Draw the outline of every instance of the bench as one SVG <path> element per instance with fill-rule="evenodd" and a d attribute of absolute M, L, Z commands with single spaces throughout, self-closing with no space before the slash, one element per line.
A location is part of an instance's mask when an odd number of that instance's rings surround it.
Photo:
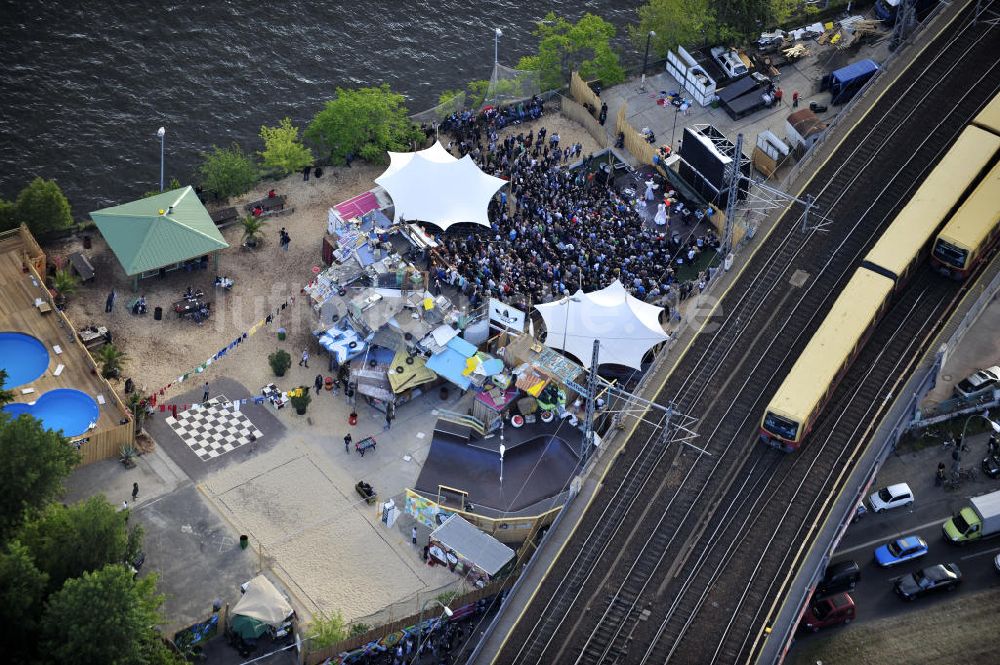
<path fill-rule="evenodd" d="M 237 209 L 234 207 L 228 207 L 210 213 L 210 217 L 217 228 L 221 229 L 226 227 L 239 221 L 239 215 Z"/>
<path fill-rule="evenodd" d="M 86 282 L 92 280 L 95 276 L 95 270 L 87 257 L 80 252 L 73 252 L 68 258 L 73 269 L 79 276 L 82 282 Z"/>

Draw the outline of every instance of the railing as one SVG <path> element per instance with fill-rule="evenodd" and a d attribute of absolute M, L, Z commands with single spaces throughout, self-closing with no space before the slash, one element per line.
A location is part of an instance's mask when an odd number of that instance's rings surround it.
<path fill-rule="evenodd" d="M 445 421 L 469 427 L 481 436 L 485 436 L 487 432 L 485 424 L 477 418 L 471 415 L 455 412 L 448 410 L 438 409 L 438 418 Z"/>

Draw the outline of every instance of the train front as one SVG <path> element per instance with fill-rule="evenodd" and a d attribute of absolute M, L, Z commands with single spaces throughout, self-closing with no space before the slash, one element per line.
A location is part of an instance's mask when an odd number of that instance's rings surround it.
<path fill-rule="evenodd" d="M 798 449 L 801 439 L 801 425 L 796 418 L 769 407 L 764 416 L 759 427 L 759 437 L 762 443 L 786 452 L 792 452 Z"/>

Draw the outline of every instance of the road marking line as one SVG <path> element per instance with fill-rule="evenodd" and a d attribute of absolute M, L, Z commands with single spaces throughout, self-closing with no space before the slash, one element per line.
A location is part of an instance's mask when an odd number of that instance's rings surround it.
<path fill-rule="evenodd" d="M 838 550 L 834 553 L 834 557 L 838 556 L 876 545 L 885 543 L 908 534 L 911 534 L 929 527 L 941 524 L 951 516 L 948 515 L 936 520 L 890 535 L 863 543 L 846 549 Z"/>
<path fill-rule="evenodd" d="M 991 555 L 996 552 L 1000 551 L 1000 547 L 992 549 L 960 557 L 961 560 L 965 560 L 985 555 Z"/>

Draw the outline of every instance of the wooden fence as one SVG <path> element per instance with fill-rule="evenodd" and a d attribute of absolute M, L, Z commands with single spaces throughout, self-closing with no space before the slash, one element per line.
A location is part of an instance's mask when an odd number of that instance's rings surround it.
<path fill-rule="evenodd" d="M 426 612 L 420 612 L 387 624 L 373 628 L 366 632 L 321 649 L 310 650 L 308 638 L 306 638 L 303 650 L 303 662 L 307 665 L 317 665 L 342 653 L 352 651 L 414 626 L 423 619 L 429 619 L 436 616 L 431 609 Z M 449 602 L 449 606 L 453 609 L 461 608 L 497 594 L 513 585 L 517 577 L 516 573 L 502 580 L 492 582 L 484 587 L 459 596 Z"/>
<path fill-rule="evenodd" d="M 571 74 L 570 87 L 570 92 L 573 99 L 580 105 L 585 107 L 589 104 L 596 110 L 600 109 L 602 105 L 602 101 L 598 95 L 584 82 L 577 72 L 573 71 Z"/>
<path fill-rule="evenodd" d="M 591 113 L 585 108 L 574 100 L 563 97 L 561 107 L 561 113 L 570 119 L 582 125 L 597 143 L 600 149 L 608 148 L 610 143 L 606 130 Z"/>

